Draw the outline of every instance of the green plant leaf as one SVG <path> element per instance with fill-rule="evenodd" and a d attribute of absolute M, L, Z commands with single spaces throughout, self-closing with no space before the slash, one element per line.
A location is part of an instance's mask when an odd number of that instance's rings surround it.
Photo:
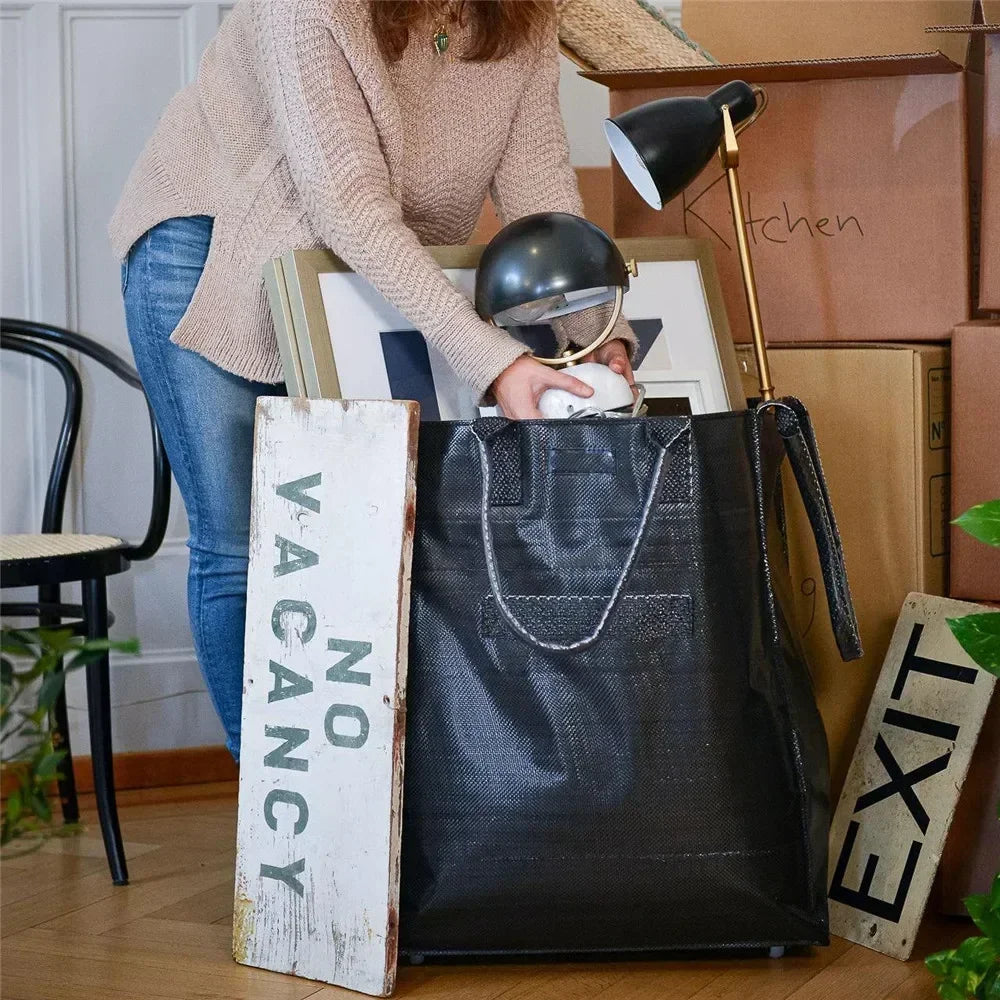
<path fill-rule="evenodd" d="M 27 633 L 19 630 L 11 630 L 5 629 L 0 640 L 0 650 L 5 654 L 35 658 L 35 651 L 31 643 L 31 639 Z"/>
<path fill-rule="evenodd" d="M 51 711 L 65 685 L 65 672 L 61 670 L 54 670 L 45 677 L 37 694 L 37 708 L 43 717 Z"/>
<path fill-rule="evenodd" d="M 996 913 L 1000 913 L 1000 872 L 993 879 L 989 893 L 990 905 Z M 1000 807 L 997 811 L 1000 812 Z"/>
<path fill-rule="evenodd" d="M 963 940 L 956 950 L 956 957 L 963 965 L 970 977 L 969 982 L 973 989 L 977 988 L 983 978 L 997 959 L 997 953 L 992 941 L 986 937 L 972 937 Z"/>
<path fill-rule="evenodd" d="M 961 646 L 980 667 L 995 675 L 1000 677 L 1000 612 L 988 612 L 968 615 L 959 618 L 950 618 L 946 620 L 949 627 Z"/>
<path fill-rule="evenodd" d="M 995 906 L 989 893 L 969 897 L 963 901 L 967 911 L 979 929 L 995 943 L 1000 944 L 1000 907 Z"/>
<path fill-rule="evenodd" d="M 925 964 L 932 973 L 937 976 L 946 976 L 949 970 L 954 963 L 955 959 L 955 949 L 947 949 L 932 954 L 925 959 Z"/>
<path fill-rule="evenodd" d="M 37 782 L 48 782 L 58 777 L 58 769 L 60 764 L 66 755 L 66 751 L 62 750 L 51 750 L 44 755 L 34 769 L 34 777 Z"/>
<path fill-rule="evenodd" d="M 60 655 L 50 650 L 43 653 L 35 662 L 31 669 L 26 672 L 22 676 L 25 682 L 29 682 L 33 681 L 40 677 L 47 675 L 55 669 L 60 659 Z"/>
<path fill-rule="evenodd" d="M 938 993 L 943 1000 L 969 1000 L 969 994 L 963 989 L 950 982 L 945 981 L 937 984 Z"/>
<path fill-rule="evenodd" d="M 137 639 L 130 640 L 89 640 L 81 646 L 69 662 L 69 668 L 74 669 L 96 661 L 110 651 L 133 655 L 138 654 L 140 647 Z"/>
<path fill-rule="evenodd" d="M 993 500 L 971 507 L 956 518 L 952 522 L 974 538 L 994 547 L 1000 547 L 1000 500 Z"/>
<path fill-rule="evenodd" d="M 13 825 L 17 824 L 23 812 L 23 807 L 21 791 L 19 788 L 11 792 L 7 798 L 4 818 L 6 823 Z"/>
<path fill-rule="evenodd" d="M 39 788 L 35 788 L 30 797 L 30 801 L 31 809 L 37 817 L 47 823 L 51 821 L 52 817 L 52 813 L 47 796 L 43 790 Z"/>
<path fill-rule="evenodd" d="M 980 986 L 979 995 L 982 1000 L 1000 1000 L 1000 964 L 996 964 L 987 974 Z"/>

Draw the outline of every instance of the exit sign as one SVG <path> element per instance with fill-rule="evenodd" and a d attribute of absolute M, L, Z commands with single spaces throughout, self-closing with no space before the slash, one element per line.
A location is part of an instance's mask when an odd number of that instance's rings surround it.
<path fill-rule="evenodd" d="M 977 605 L 920 594 L 910 594 L 904 602 L 866 718 L 830 832 L 829 887 L 831 932 L 904 961 L 910 957 L 944 843 L 996 680 L 974 664 L 953 636 L 945 620 L 988 610 Z"/>

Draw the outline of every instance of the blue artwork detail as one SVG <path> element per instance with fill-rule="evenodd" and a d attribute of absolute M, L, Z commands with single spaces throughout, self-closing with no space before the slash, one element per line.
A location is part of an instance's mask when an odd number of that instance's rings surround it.
<path fill-rule="evenodd" d="M 630 319 L 629 324 L 635 333 L 638 340 L 638 345 L 632 366 L 637 369 L 643 362 L 646 356 L 663 330 L 663 321 L 659 319 Z"/>
<path fill-rule="evenodd" d="M 423 336 L 417 330 L 384 331 L 380 335 L 391 399 L 414 400 L 420 404 L 421 420 L 439 420 L 440 415 L 433 376 L 427 346 Z"/>

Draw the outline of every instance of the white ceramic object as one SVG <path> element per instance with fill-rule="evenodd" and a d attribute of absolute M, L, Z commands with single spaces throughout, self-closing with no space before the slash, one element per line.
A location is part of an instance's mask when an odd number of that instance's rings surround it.
<path fill-rule="evenodd" d="M 584 398 L 562 389 L 549 389 L 540 398 L 539 409 L 543 417 L 550 419 L 567 418 L 581 410 L 611 410 L 634 405 L 633 391 L 626 378 L 605 365 L 594 362 L 586 362 L 566 369 L 566 373 L 588 384 L 595 390 L 593 396 Z"/>

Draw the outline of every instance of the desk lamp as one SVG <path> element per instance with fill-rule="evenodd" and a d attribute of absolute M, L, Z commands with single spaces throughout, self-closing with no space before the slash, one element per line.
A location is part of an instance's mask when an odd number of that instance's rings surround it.
<path fill-rule="evenodd" d="M 574 366 L 573 375 L 594 388 L 594 395 L 585 399 L 555 388 L 547 391 L 539 402 L 540 412 L 546 417 L 566 417 L 578 411 L 611 411 L 626 407 L 631 411 L 635 399 L 627 379 L 605 366 L 594 362 L 576 363 L 607 341 L 621 313 L 624 293 L 629 288 L 629 276 L 638 274 L 634 260 L 627 263 L 617 245 L 601 228 L 580 217 L 566 213 L 541 213 L 517 219 L 498 232 L 484 250 L 476 274 L 475 306 L 480 316 L 497 326 L 524 325 L 548 321 L 612 303 L 611 314 L 600 334 L 585 349 L 565 351 L 559 358 L 536 357 L 539 362 L 555 367 Z"/>
<path fill-rule="evenodd" d="M 656 211 L 681 192 L 704 168 L 717 149 L 726 175 L 759 378 L 761 398 L 768 401 L 774 398 L 766 352 L 752 261 L 747 236 L 738 174 L 739 152 L 736 136 L 762 113 L 767 103 L 764 89 L 733 80 L 705 97 L 680 97 L 654 100 L 605 121 L 605 133 L 613 154 L 626 176 L 643 199 Z"/>

